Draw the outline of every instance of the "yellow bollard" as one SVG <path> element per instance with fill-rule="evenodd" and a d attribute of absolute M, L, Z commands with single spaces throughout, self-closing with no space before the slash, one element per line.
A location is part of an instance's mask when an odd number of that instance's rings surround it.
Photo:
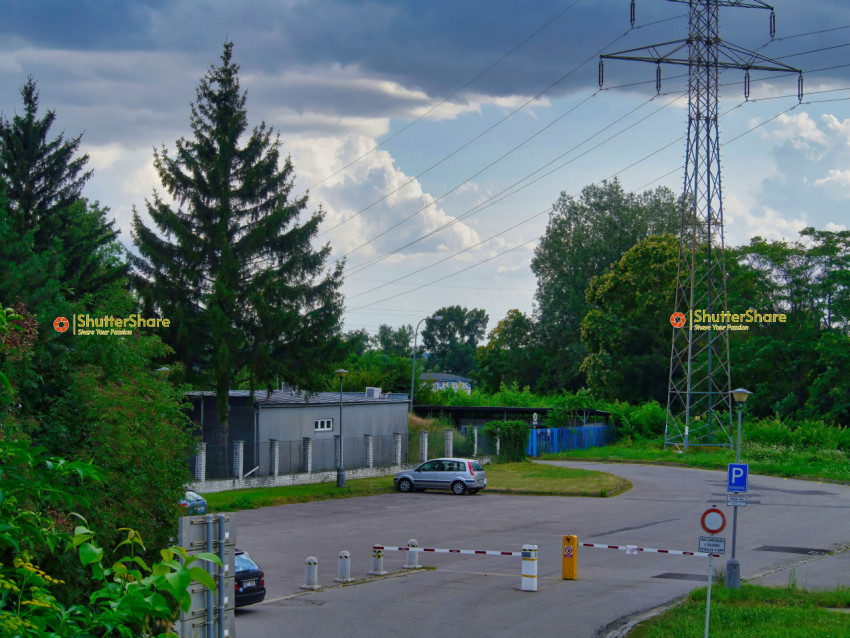
<path fill-rule="evenodd" d="M 577 544 L 578 539 L 576 535 L 564 535 L 563 540 L 562 565 L 562 579 L 569 580 L 577 580 Z"/>

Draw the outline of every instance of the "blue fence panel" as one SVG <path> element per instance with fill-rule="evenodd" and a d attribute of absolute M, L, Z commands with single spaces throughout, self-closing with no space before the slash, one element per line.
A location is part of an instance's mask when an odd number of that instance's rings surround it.
<path fill-rule="evenodd" d="M 598 446 L 603 446 L 613 442 L 613 430 L 611 426 L 585 426 L 570 428 L 543 428 L 531 430 L 526 451 L 528 456 L 538 456 L 542 454 L 562 452 L 577 449 L 585 449 Z"/>

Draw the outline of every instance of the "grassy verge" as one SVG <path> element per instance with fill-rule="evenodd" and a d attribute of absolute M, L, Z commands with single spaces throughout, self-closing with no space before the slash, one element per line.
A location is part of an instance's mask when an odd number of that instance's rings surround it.
<path fill-rule="evenodd" d="M 845 482 L 850 481 L 850 454 L 841 450 L 789 445 L 743 442 L 741 454 L 742 462 L 748 463 L 753 473 L 791 478 L 804 478 Z M 735 451 L 728 449 L 692 448 L 686 453 L 663 449 L 663 441 L 655 440 L 624 441 L 608 446 L 540 456 L 552 460 L 589 460 L 609 462 L 641 462 L 711 469 L 726 469 L 728 463 L 735 461 Z"/>
<path fill-rule="evenodd" d="M 795 587 L 776 588 L 744 583 L 740 589 L 726 589 L 721 582 L 712 586 L 710 636 L 722 636 L 726 638 L 786 638 L 790 636 L 805 636 L 811 638 L 845 636 L 850 635 L 850 614 L 832 611 L 836 609 L 850 610 L 850 588 L 846 587 L 833 590 L 809 592 Z M 640 624 L 629 634 L 630 638 L 678 638 L 682 636 L 701 636 L 704 632 L 706 587 L 693 590 L 684 603 Z"/>
<path fill-rule="evenodd" d="M 488 465 L 486 469 L 488 481 L 486 492 L 495 492 L 517 494 L 567 496 L 612 496 L 630 488 L 631 484 L 626 480 L 607 473 L 576 469 L 555 467 L 525 462 Z M 210 511 L 235 511 L 277 505 L 390 493 L 395 491 L 392 476 L 346 481 L 346 488 L 337 488 L 335 482 L 330 482 L 305 485 L 247 489 L 213 493 L 205 495 Z"/>
<path fill-rule="evenodd" d="M 530 462 L 519 462 L 489 465 L 486 468 L 488 482 L 486 492 L 539 495 L 582 496 L 612 496 L 623 492 L 631 488 L 631 482 L 608 473 L 543 465 Z"/>

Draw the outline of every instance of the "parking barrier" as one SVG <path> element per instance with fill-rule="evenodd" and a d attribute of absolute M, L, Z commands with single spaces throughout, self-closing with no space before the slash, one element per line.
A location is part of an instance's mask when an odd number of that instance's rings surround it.
<path fill-rule="evenodd" d="M 386 575 L 387 573 L 383 567 L 383 547 L 377 546 L 373 546 L 372 551 L 372 570 L 366 573 L 370 575 Z M 391 549 L 397 549 L 396 547 Z"/>
<path fill-rule="evenodd" d="M 701 552 L 695 552 L 676 550 L 646 548 L 628 545 L 614 545 L 587 543 L 580 543 L 581 547 L 599 548 L 620 550 L 624 550 L 630 552 L 640 552 L 690 556 L 699 557 L 720 557 L 720 554 L 712 554 Z"/>
<path fill-rule="evenodd" d="M 317 590 L 322 587 L 318 585 L 317 566 L 317 558 L 309 555 L 305 561 L 305 585 L 301 586 L 301 589 L 313 590 Z"/>
<path fill-rule="evenodd" d="M 410 569 L 412 565 L 418 565 L 418 558 L 411 558 L 420 552 L 458 554 L 502 556 L 514 556 L 523 558 L 522 569 L 521 590 L 526 591 L 537 591 L 537 582 L 538 572 L 537 567 L 538 545 L 523 545 L 522 551 L 469 550 L 463 549 L 419 548 L 416 540 L 412 538 L 407 547 L 401 547 L 374 545 L 372 549 L 373 569 L 369 574 L 382 575 L 387 573 L 383 569 L 383 551 L 409 551 L 408 562 L 403 568 Z"/>
<path fill-rule="evenodd" d="M 351 578 L 350 559 L 350 553 L 347 551 L 341 551 L 339 554 L 338 578 L 336 578 L 334 582 L 346 583 L 353 582 L 354 578 Z"/>
<path fill-rule="evenodd" d="M 407 563 L 402 567 L 405 569 L 419 569 L 423 566 L 418 565 L 418 552 L 414 551 L 408 551 L 408 556 Z M 412 548 L 418 548 L 418 541 L 415 539 L 410 539 L 407 544 L 409 550 Z"/>

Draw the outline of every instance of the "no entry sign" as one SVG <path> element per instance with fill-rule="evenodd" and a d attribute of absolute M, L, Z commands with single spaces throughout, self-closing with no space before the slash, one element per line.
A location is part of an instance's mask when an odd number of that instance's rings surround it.
<path fill-rule="evenodd" d="M 726 518 L 721 510 L 713 507 L 704 512 L 701 518 L 701 524 L 704 530 L 710 534 L 714 534 L 718 533 L 724 529 L 726 522 Z"/>

